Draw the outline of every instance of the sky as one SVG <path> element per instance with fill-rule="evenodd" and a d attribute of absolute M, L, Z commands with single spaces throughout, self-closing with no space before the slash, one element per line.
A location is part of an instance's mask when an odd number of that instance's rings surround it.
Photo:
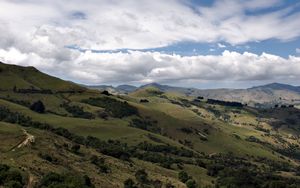
<path fill-rule="evenodd" d="M 140 85 L 155 82 L 177 86 L 204 88 L 243 88 L 275 82 L 299 85 L 300 73 L 300 0 L 128 0 L 0 0 L 0 62 L 25 66 L 34 66 L 45 73 L 82 84 L 93 85 L 114 85 L 125 84 Z"/>

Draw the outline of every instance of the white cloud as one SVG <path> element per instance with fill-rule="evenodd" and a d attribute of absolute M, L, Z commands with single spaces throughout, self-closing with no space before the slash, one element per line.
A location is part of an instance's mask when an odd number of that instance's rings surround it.
<path fill-rule="evenodd" d="M 247 52 L 242 54 L 235 52 L 225 51 L 220 55 L 215 56 L 211 55 L 201 56 L 185 56 L 162 54 L 158 52 L 149 52 L 131 51 L 127 53 L 93 53 L 89 51 L 78 54 L 73 52 L 71 60 L 64 61 L 60 63 L 50 58 L 44 58 L 40 57 L 35 54 L 24 54 L 15 49 L 0 50 L 0 57 L 9 63 L 16 63 L 22 65 L 28 65 L 28 62 L 33 65 L 42 70 L 53 74 L 62 76 L 66 79 L 74 80 L 78 82 L 91 84 L 110 83 L 131 83 L 160 82 L 188 82 L 189 80 L 200 81 L 255 81 L 276 80 L 287 81 L 291 79 L 300 79 L 300 57 L 291 56 L 288 58 L 284 58 L 274 55 L 264 53 L 260 55 Z"/>
<path fill-rule="evenodd" d="M 72 1 L 60 0 L 26 0 L 22 1 L 18 0 L 2 0 L 0 3 L 1 10 L 0 15 L 0 21 L 1 25 L 5 24 L 5 28 L 11 30 L 13 35 L 4 37 L 5 42 L 0 41 L 0 47 L 3 48 L 12 45 L 11 41 L 17 42 L 14 37 L 22 38 L 27 45 L 35 38 L 47 36 L 49 41 L 56 47 L 76 44 L 82 48 L 95 49 L 118 49 L 123 48 L 140 49 L 160 47 L 183 41 L 208 42 L 214 42 L 223 41 L 232 44 L 239 44 L 251 41 L 259 41 L 274 38 L 282 40 L 288 40 L 300 36 L 300 21 L 300 12 L 293 12 L 293 8 L 268 12 L 250 16 L 246 15 L 246 11 L 252 11 L 269 7 L 273 4 L 278 5 L 282 0 L 268 0 L 264 1 L 250 0 L 246 2 L 238 0 L 226 0 L 218 1 L 211 7 L 194 7 L 194 11 L 181 0 L 151 1 L 146 0 L 134 1 L 127 0 L 121 1 L 97 0 L 76 0 Z"/>
<path fill-rule="evenodd" d="M 290 8 L 257 14 L 249 16 L 246 12 L 267 8 L 272 4 L 280 4 L 283 0 L 268 0 L 264 1 L 254 0 L 245 1 L 237 0 L 225 0 L 219 1 L 210 7 L 195 7 L 191 8 L 182 0 L 151 1 L 145 0 L 136 1 L 86 0 L 0 0 L 0 60 L 14 64 L 35 66 L 45 72 L 68 79 L 84 83 L 145 82 L 153 81 L 192 80 L 263 80 L 275 78 L 281 79 L 299 78 L 299 57 L 292 56 L 287 59 L 267 54 L 257 55 L 246 52 L 242 54 L 226 51 L 220 56 L 200 56 L 184 57 L 176 55 L 169 55 L 156 52 L 147 52 L 133 51 L 129 53 L 100 53 L 82 52 L 68 49 L 64 46 L 75 45 L 87 49 L 110 50 L 123 48 L 142 49 L 161 47 L 185 41 L 216 43 L 220 49 L 227 44 L 233 45 L 269 39 L 289 40 L 300 36 L 300 13 Z M 211 51 L 215 49 L 207 49 Z"/>
<path fill-rule="evenodd" d="M 296 53 L 300 53 L 300 48 L 296 48 Z"/>

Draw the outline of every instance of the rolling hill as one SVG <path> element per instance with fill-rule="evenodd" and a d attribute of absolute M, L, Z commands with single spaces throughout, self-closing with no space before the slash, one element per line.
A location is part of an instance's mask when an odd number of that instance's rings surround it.
<path fill-rule="evenodd" d="M 110 93 L 93 90 L 44 74 L 34 68 L 0 64 L 0 140 L 0 186 L 13 187 L 152 187 L 256 187 L 294 187 L 300 184 L 299 174 L 300 146 L 300 110 L 290 106 L 262 109 L 235 103 L 218 100 L 212 100 L 184 93 L 185 88 L 175 88 L 154 84 L 141 87 L 127 94 Z M 269 85 L 270 90 L 277 90 L 292 89 L 278 84 Z M 123 86 L 123 90 L 133 90 L 133 87 Z M 248 90 L 264 90 L 264 88 L 253 88 Z"/>
<path fill-rule="evenodd" d="M 163 85 L 156 83 L 151 83 L 138 87 L 127 85 L 122 85 L 117 87 L 109 86 L 86 86 L 92 89 L 107 90 L 115 94 L 122 94 L 133 93 L 138 90 L 142 90 L 146 88 L 156 88 L 164 92 L 170 92 L 193 97 L 201 96 L 206 98 L 222 100 L 229 101 L 235 101 L 245 103 L 250 106 L 262 108 L 267 108 L 274 107 L 274 105 L 300 105 L 300 86 L 293 86 L 285 84 L 275 83 L 260 86 L 256 86 L 251 88 L 245 89 L 202 89 L 192 88 L 176 87 L 167 85 Z"/>

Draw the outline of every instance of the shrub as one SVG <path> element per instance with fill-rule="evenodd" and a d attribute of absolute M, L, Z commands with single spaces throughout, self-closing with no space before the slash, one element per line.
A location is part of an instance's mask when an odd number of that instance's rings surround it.
<path fill-rule="evenodd" d="M 45 111 L 45 107 L 43 103 L 39 100 L 39 101 L 36 102 L 31 105 L 30 108 L 31 110 L 36 112 L 39 113 L 44 113 Z"/>
<path fill-rule="evenodd" d="M 178 179 L 182 182 L 184 183 L 188 181 L 189 179 L 189 174 L 188 176 L 187 172 L 183 171 L 180 171 L 178 174 Z"/>
<path fill-rule="evenodd" d="M 197 187 L 197 183 L 194 181 L 196 180 L 190 179 L 186 181 L 186 184 L 187 188 L 196 188 Z"/>

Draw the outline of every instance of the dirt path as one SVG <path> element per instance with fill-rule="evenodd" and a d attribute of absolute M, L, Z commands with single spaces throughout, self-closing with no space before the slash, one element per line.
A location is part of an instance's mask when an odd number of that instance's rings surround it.
<path fill-rule="evenodd" d="M 35 137 L 27 132 L 24 128 L 23 131 L 26 136 L 25 140 L 16 147 L 19 148 L 20 148 L 29 144 L 29 143 L 33 143 L 35 141 Z"/>
<path fill-rule="evenodd" d="M 11 151 L 15 151 L 16 148 L 20 148 L 25 146 L 29 144 L 34 142 L 35 141 L 35 137 L 27 132 L 24 128 L 23 131 L 23 132 L 26 136 L 26 138 L 21 142 L 17 145 L 12 148 Z"/>
<path fill-rule="evenodd" d="M 29 178 L 28 183 L 26 187 L 27 188 L 33 188 L 34 186 L 34 177 L 30 174 L 29 173 Z"/>

